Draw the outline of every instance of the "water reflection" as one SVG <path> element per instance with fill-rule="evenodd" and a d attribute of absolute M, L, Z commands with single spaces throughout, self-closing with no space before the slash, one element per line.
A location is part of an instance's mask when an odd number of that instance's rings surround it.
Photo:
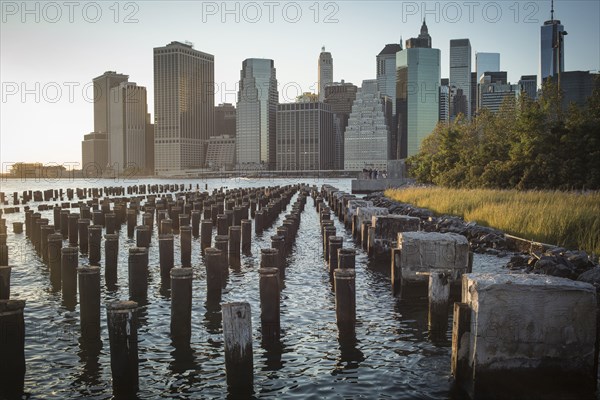
<path fill-rule="evenodd" d="M 338 339 L 340 354 L 338 360 L 337 367 L 333 374 L 335 375 L 340 369 L 345 370 L 354 370 L 358 368 L 361 362 L 365 360 L 364 354 L 362 352 L 358 347 L 359 342 L 356 337 L 356 333 L 355 324 L 344 326 L 339 326 L 338 333 Z"/>
<path fill-rule="evenodd" d="M 261 346 L 265 351 L 263 355 L 264 359 L 264 365 L 262 369 L 264 371 L 276 371 L 284 367 L 285 362 L 282 361 L 282 354 L 284 351 L 284 346 L 282 340 L 282 334 L 283 332 L 278 324 L 276 325 L 262 322 L 260 331 L 261 333 Z"/>
<path fill-rule="evenodd" d="M 222 316 L 221 307 L 219 302 L 211 301 L 207 301 L 205 304 L 206 313 L 204 314 L 204 318 L 203 323 L 206 329 L 209 334 L 217 334 L 221 333 L 222 329 Z"/>
<path fill-rule="evenodd" d="M 79 349 L 78 354 L 80 361 L 83 366 L 77 383 L 83 383 L 89 386 L 96 386 L 102 384 L 100 377 L 101 369 L 101 365 L 99 361 L 99 358 L 103 345 L 100 337 L 94 334 L 82 334 L 79 339 Z"/>

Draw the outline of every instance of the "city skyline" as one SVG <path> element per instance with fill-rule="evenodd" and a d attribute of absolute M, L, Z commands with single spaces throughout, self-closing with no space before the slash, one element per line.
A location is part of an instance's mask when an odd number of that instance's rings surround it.
<path fill-rule="evenodd" d="M 363 80 L 376 78 L 374 58 L 387 43 L 399 43 L 401 36 L 410 37 L 421 24 L 421 3 L 403 2 L 339 2 L 336 9 L 324 9 L 325 3 L 320 3 L 319 23 L 315 23 L 308 4 L 303 4 L 302 18 L 294 24 L 283 19 L 281 13 L 274 13 L 274 22 L 270 23 L 263 12 L 263 21 L 252 23 L 247 21 L 249 14 L 240 11 L 239 23 L 231 16 L 202 12 L 203 3 L 184 3 L 187 13 L 161 2 L 140 2 L 134 17 L 139 22 L 127 25 L 123 20 L 136 10 L 121 9 L 118 18 L 106 7 L 99 23 L 91 24 L 80 17 L 52 24 L 43 12 L 37 23 L 31 17 L 23 23 L 20 15 L 3 10 L 1 45 L 1 66 L 3 93 L 0 159 L 4 162 L 30 161 L 51 162 L 77 162 L 82 135 L 93 131 L 93 105 L 81 90 L 96 76 L 110 70 L 129 75 L 130 80 L 148 88 L 148 108 L 154 120 L 154 96 L 152 60 L 152 48 L 174 41 L 192 40 L 195 49 L 215 55 L 215 81 L 218 85 L 214 103 L 236 103 L 240 64 L 244 58 L 271 58 L 277 65 L 281 103 L 292 102 L 298 94 L 308 91 L 318 92 L 315 59 L 324 45 L 336 61 L 334 81 L 344 80 L 359 85 Z M 508 71 L 508 81 L 516 84 L 521 76 L 538 74 L 540 54 L 540 26 L 550 18 L 550 1 L 520 3 L 518 22 L 508 4 L 501 4 L 502 17 L 494 23 L 490 3 L 481 3 L 470 24 L 466 8 L 462 12 L 463 24 L 452 22 L 451 10 L 439 3 L 427 3 L 426 17 L 434 47 L 441 50 L 441 77 L 449 77 L 449 39 L 467 38 L 471 41 L 473 56 L 477 52 L 499 52 L 502 58 L 502 70 Z M 598 46 L 589 46 L 589 37 L 598 37 L 597 17 L 600 6 L 594 2 L 572 2 L 556 1 L 555 18 L 560 20 L 569 34 L 565 39 L 565 70 L 598 70 L 600 63 Z M 40 144 L 31 150 L 20 144 L 23 140 Z M 294 34 L 305 27 L 312 31 L 302 37 Z M 125 46 L 114 46 L 113 37 L 126 41 Z M 336 23 L 324 23 L 325 17 L 333 13 Z M 165 21 L 164 28 L 151 27 L 158 20 Z M 37 94 L 26 93 L 37 84 L 40 88 Z M 374 27 L 392 26 L 382 33 Z M 79 38 L 66 41 L 77 30 Z M 485 19 L 480 11 L 485 7 L 489 12 Z M 72 101 L 68 101 L 70 86 L 73 90 Z M 537 8 L 526 9 L 526 4 L 536 4 Z M 44 60 L 44 68 L 38 68 L 40 58 Z M 111 50 L 101 53 L 94 46 Z M 56 89 L 63 91 L 56 101 Z M 399 23 L 385 25 L 395 18 Z M 408 9 L 407 5 L 414 5 L 418 10 Z"/>

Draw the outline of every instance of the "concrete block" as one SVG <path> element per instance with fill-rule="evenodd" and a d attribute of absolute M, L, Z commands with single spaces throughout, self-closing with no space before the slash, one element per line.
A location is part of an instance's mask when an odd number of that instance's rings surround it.
<path fill-rule="evenodd" d="M 434 269 L 446 271 L 450 274 L 449 280 L 454 283 L 459 283 L 463 273 L 467 272 L 469 257 L 469 245 L 467 240 L 464 236 L 452 233 L 424 232 L 400 232 L 397 240 L 400 251 L 400 262 L 402 285 L 413 283 L 428 283 L 428 276 L 422 273 L 427 273 Z"/>
<path fill-rule="evenodd" d="M 596 380 L 594 370 L 596 335 L 596 290 L 592 285 L 567 279 L 543 275 L 523 274 L 480 274 L 463 275 L 463 302 L 470 310 L 469 331 L 459 336 L 453 334 L 453 340 L 461 342 L 462 352 L 452 356 L 465 359 L 466 371 L 462 371 L 463 382 L 459 382 L 470 394 L 472 398 L 583 398 L 595 392 Z"/>
<path fill-rule="evenodd" d="M 354 214 L 356 214 L 358 208 L 361 207 L 372 207 L 374 206 L 372 201 L 364 200 L 360 200 L 356 199 L 358 200 L 349 200 L 347 204 L 347 219 L 351 221 Z"/>
<path fill-rule="evenodd" d="M 371 222 L 372 217 L 378 215 L 388 215 L 390 211 L 386 208 L 380 207 L 371 207 L 373 206 L 362 207 L 358 206 L 356 212 L 358 219 L 358 226 L 360 226 L 363 221 Z"/>
<path fill-rule="evenodd" d="M 371 223 L 373 237 L 369 237 L 369 241 L 368 251 L 371 256 L 389 258 L 391 249 L 397 247 L 397 243 L 398 233 L 414 231 L 419 231 L 420 225 L 420 219 L 417 217 L 412 217 L 408 216 L 391 214 L 392 215 L 378 215 L 372 216 Z"/>

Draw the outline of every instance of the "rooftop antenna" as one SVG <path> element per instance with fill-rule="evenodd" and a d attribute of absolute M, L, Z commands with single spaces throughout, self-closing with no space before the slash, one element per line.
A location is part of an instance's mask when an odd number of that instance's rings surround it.
<path fill-rule="evenodd" d="M 322 46 L 322 52 L 325 52 L 325 46 Z"/>
<path fill-rule="evenodd" d="M 554 18 L 554 13 L 553 0 L 551 0 L 551 19 L 553 22 Z"/>

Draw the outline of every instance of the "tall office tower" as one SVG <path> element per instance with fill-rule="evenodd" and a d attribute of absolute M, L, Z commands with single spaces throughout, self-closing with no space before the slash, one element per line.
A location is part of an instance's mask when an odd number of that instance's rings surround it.
<path fill-rule="evenodd" d="M 333 113 L 330 105 L 322 102 L 299 102 L 295 103 L 278 104 L 277 112 L 277 170 L 328 170 L 332 169 L 335 154 Z"/>
<path fill-rule="evenodd" d="M 570 104 L 573 103 L 580 107 L 584 107 L 586 105 L 588 98 L 592 95 L 595 88 L 600 86 L 600 74 L 588 71 L 566 71 L 561 73 L 561 91 L 563 92 L 562 101 L 562 105 L 563 111 L 567 111 Z"/>
<path fill-rule="evenodd" d="M 155 170 L 157 174 L 177 173 L 185 170 L 201 168 L 204 164 L 204 147 L 214 129 L 214 56 L 194 49 L 191 43 L 182 43 L 174 41 L 163 47 L 154 48 L 155 134 Z"/>
<path fill-rule="evenodd" d="M 325 87 L 329 84 L 333 82 L 333 59 L 331 53 L 325 51 L 325 47 L 322 47 L 322 50 L 319 56 L 318 65 L 318 84 L 319 88 L 318 91 L 319 101 L 324 101 L 325 93 Z"/>
<path fill-rule="evenodd" d="M 500 53 L 476 52 L 476 78 L 478 83 L 482 75 L 486 72 L 495 72 L 500 71 Z"/>
<path fill-rule="evenodd" d="M 398 159 L 402 159 L 417 153 L 424 138 L 432 132 L 439 119 L 439 90 L 441 78 L 440 65 L 440 50 L 429 47 L 416 47 L 412 44 L 431 45 L 431 37 L 427 40 L 422 32 L 428 32 L 425 23 L 418 38 L 409 40 L 405 49 L 397 53 L 397 68 L 396 111 L 398 123 L 398 129 L 399 145 L 397 149 Z"/>
<path fill-rule="evenodd" d="M 106 71 L 105 73 L 93 79 L 94 119 L 94 133 L 108 133 L 110 128 L 110 104 L 114 100 L 110 98 L 110 90 L 123 82 L 128 82 L 129 75 L 119 74 L 113 71 Z"/>
<path fill-rule="evenodd" d="M 215 128 L 213 134 L 210 136 L 219 136 L 226 135 L 230 137 L 235 137 L 236 131 L 236 111 L 235 107 L 230 103 L 222 103 L 215 107 Z"/>
<path fill-rule="evenodd" d="M 474 117 L 477 111 L 477 87 L 478 89 L 477 80 L 477 73 L 475 72 L 471 72 L 471 116 Z"/>
<path fill-rule="evenodd" d="M 148 113 L 146 117 L 146 128 L 145 151 L 146 159 L 145 163 L 146 167 L 146 174 L 153 175 L 155 170 L 154 157 L 154 125 L 152 121 L 150 113 Z"/>
<path fill-rule="evenodd" d="M 108 139 L 109 143 L 109 163 L 114 172 L 121 172 L 128 168 L 139 170 L 146 170 L 146 142 L 147 99 L 146 88 L 131 82 L 122 82 L 119 86 L 112 88 L 110 92 L 111 101 L 110 108 L 110 123 Z"/>
<path fill-rule="evenodd" d="M 450 42 L 450 74 L 449 81 L 451 90 L 450 93 L 450 119 L 452 120 L 461 113 L 470 120 L 471 112 L 470 106 L 471 88 L 471 47 L 469 39 L 452 39 Z"/>
<path fill-rule="evenodd" d="M 395 112 L 396 108 L 395 104 L 396 100 L 396 53 L 402 50 L 402 43 L 398 44 L 387 44 L 377 56 L 376 60 L 377 62 L 377 79 L 378 89 L 382 96 L 387 96 L 391 98 L 392 104 L 392 111 L 391 120 L 388 125 L 390 132 L 390 155 L 391 159 L 396 159 L 397 135 L 397 125 Z"/>
<path fill-rule="evenodd" d="M 353 104 L 345 134 L 344 147 L 344 169 L 348 171 L 361 171 L 366 168 L 372 168 L 380 170 L 387 170 L 389 134 L 389 129 L 387 125 L 388 118 L 391 111 L 391 100 L 387 97 L 382 98 L 377 89 L 377 79 L 364 80 Z"/>
<path fill-rule="evenodd" d="M 519 93 L 519 85 L 512 85 L 506 82 L 506 71 L 500 72 L 486 72 L 481 78 L 479 84 L 479 98 L 478 110 L 486 108 L 495 113 L 499 111 L 502 105 L 507 100 L 514 101 Z"/>
<path fill-rule="evenodd" d="M 519 87 L 519 93 L 526 93 L 529 99 L 534 100 L 537 98 L 537 75 L 523 75 L 518 83 Z"/>
<path fill-rule="evenodd" d="M 448 124 L 450 120 L 449 113 L 450 106 L 449 101 L 450 101 L 450 97 L 449 78 L 442 78 L 440 86 L 439 105 L 439 122 L 443 123 Z"/>
<path fill-rule="evenodd" d="M 540 65 L 540 80 L 542 84 L 547 77 L 552 77 L 559 72 L 564 71 L 564 44 L 563 37 L 566 33 L 563 26 L 560 21 L 554 19 L 554 9 L 552 0 L 551 9 L 551 19 L 544 22 L 544 24 L 541 28 Z"/>
<path fill-rule="evenodd" d="M 256 59 L 245 59 L 242 66 L 238 97 L 236 119 L 236 162 L 241 169 L 274 169 L 276 165 L 276 118 L 278 99 L 276 72 L 273 59 Z"/>
<path fill-rule="evenodd" d="M 340 82 L 333 83 L 325 88 L 325 103 L 331 105 L 331 110 L 334 114 L 334 136 L 335 150 L 334 165 L 332 169 L 344 169 L 344 137 L 353 103 L 356 98 L 358 87 L 351 83 L 347 83 L 343 80 Z"/>

